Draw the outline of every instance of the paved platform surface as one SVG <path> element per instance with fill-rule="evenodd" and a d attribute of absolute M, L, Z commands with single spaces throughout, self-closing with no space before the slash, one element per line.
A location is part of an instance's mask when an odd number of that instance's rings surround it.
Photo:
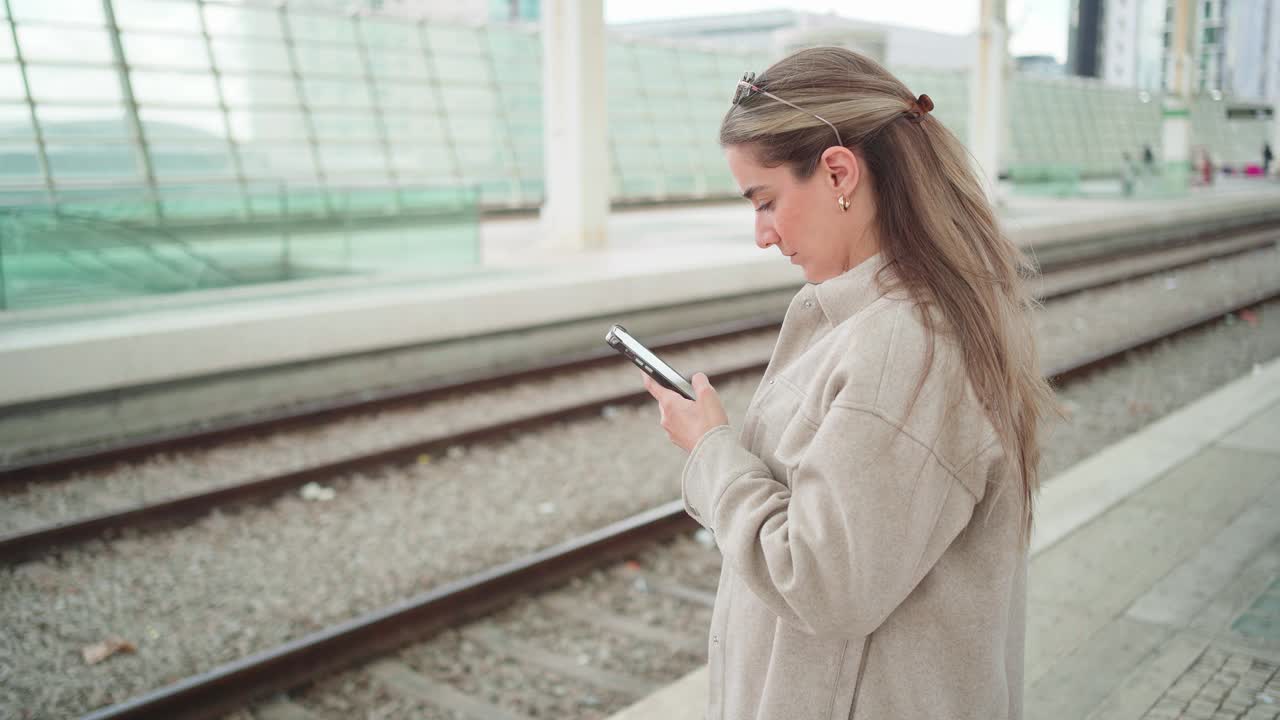
<path fill-rule="evenodd" d="M 1273 720 L 1280 716 L 1280 469 L 1280 360 L 1276 360 L 1110 447 L 1047 482 L 1041 495 L 1029 574 L 1025 715 L 1030 720 L 1229 720 Z M 701 720 L 707 689 L 703 668 L 614 716 L 611 720 Z"/>

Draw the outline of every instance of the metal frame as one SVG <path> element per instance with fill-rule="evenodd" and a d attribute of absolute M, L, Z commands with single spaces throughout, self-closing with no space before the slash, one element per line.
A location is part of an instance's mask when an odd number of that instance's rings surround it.
<path fill-rule="evenodd" d="M 485 28 L 475 31 L 484 35 L 483 43 L 488 64 L 491 89 L 497 101 L 498 112 L 496 113 L 497 119 L 500 123 L 503 143 L 509 158 L 507 178 L 511 189 L 509 203 L 511 207 L 520 207 L 522 197 L 520 162 L 512 135 L 512 126 L 507 110 L 507 105 L 504 101 L 502 87 L 498 80 L 499 71 L 497 66 L 491 31 Z"/>
<path fill-rule="evenodd" d="M 284 46 L 287 55 L 299 109 L 307 135 L 306 142 L 310 150 L 316 173 L 315 178 L 324 191 L 325 207 L 329 213 L 333 214 L 335 210 L 332 198 L 328 186 L 328 174 L 320 151 L 318 137 L 305 89 L 297 56 L 296 44 L 287 3 L 281 3 L 278 7 L 278 17 Z"/>
<path fill-rule="evenodd" d="M 157 219 L 163 219 L 164 214 L 146 135 L 139 117 L 138 106 L 133 92 L 131 74 L 120 37 L 121 31 L 116 21 L 112 0 L 101 0 L 106 29 L 112 49 L 127 120 L 135 142 L 135 157 L 143 176 L 148 194 L 153 204 L 153 211 Z"/>
<path fill-rule="evenodd" d="M 53 206 L 57 207 L 57 195 L 41 122 L 36 111 L 26 64 L 20 40 L 17 31 L 18 23 L 14 16 L 10 0 L 3 0 L 15 53 L 14 57 L 23 85 L 25 100 L 37 145 L 37 154 L 49 203 Z"/>
<path fill-rule="evenodd" d="M 464 182 L 467 176 L 464 172 L 457 150 L 457 145 L 444 99 L 440 74 L 434 57 L 435 53 L 427 31 L 427 24 L 424 18 L 417 23 L 417 32 L 422 50 L 434 101 L 440 112 L 440 124 L 452 166 L 453 178 L 459 182 Z"/>
<path fill-rule="evenodd" d="M 361 60 L 364 81 L 369 96 L 379 142 L 382 150 L 384 172 L 393 186 L 399 188 L 399 175 L 391 160 L 392 150 L 384 117 L 384 109 L 378 91 L 377 81 L 374 74 L 364 32 L 364 25 L 359 16 L 355 16 L 352 21 L 354 25 L 353 31 L 356 43 L 357 52 Z M 403 211 L 404 205 L 401 193 L 397 191 L 394 196 L 397 211 Z"/>
<path fill-rule="evenodd" d="M 222 116 L 227 145 L 233 165 L 236 181 L 240 187 L 242 204 L 247 217 L 254 217 L 255 213 L 249 197 L 248 185 L 239 144 L 233 131 L 229 108 L 224 90 L 222 75 L 214 51 L 205 8 L 207 0 L 195 0 L 197 14 L 205 49 L 216 90 L 219 109 Z"/>

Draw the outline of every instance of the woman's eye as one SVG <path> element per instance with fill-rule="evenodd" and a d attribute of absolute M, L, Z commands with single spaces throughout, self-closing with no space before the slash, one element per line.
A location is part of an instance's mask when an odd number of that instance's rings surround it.
<path fill-rule="evenodd" d="M 763 212 L 772 209 L 773 203 L 772 201 L 765 203 L 756 208 L 756 212 Z"/>

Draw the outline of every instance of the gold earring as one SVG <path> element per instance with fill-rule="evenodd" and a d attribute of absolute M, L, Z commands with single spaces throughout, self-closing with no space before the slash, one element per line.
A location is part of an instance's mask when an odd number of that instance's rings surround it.
<path fill-rule="evenodd" d="M 838 198 L 837 202 L 839 207 L 841 208 L 842 212 L 846 212 L 849 208 L 849 204 L 842 193 Z"/>

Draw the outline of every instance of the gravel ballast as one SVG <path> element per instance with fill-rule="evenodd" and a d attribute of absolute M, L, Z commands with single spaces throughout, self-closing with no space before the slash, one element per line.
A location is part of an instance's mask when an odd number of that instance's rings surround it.
<path fill-rule="evenodd" d="M 337 494 L 332 501 L 305 501 L 295 493 L 267 505 L 211 515 L 190 525 L 90 543 L 0 571 L 0 616 L 7 630 L 0 642 L 0 710 L 14 717 L 65 717 L 110 703 L 285 641 L 577 535 L 678 497 L 683 452 L 669 444 L 657 424 L 656 407 L 613 407 L 601 417 L 520 435 L 509 442 L 465 448 L 407 467 L 392 467 L 327 483 Z M 1280 355 L 1280 304 L 1270 303 L 1251 316 L 1183 336 L 1173 346 L 1140 353 L 1061 392 L 1071 421 L 1055 429 L 1046 447 L 1045 478 L 1260 363 Z M 1045 360 L 1092 340 L 1105 318 L 1123 317 L 1131 332 L 1175 299 L 1192 293 L 1191 271 L 1180 271 L 1172 285 L 1164 275 L 1150 279 L 1145 291 L 1129 286 L 1056 301 L 1040 314 Z M 115 634 L 134 644 L 138 651 L 86 666 L 80 648 Z M 731 418 L 740 419 L 756 383 L 752 377 L 719 384 Z M 1214 281 L 1247 293 L 1250 277 L 1243 267 Z M 1247 259 L 1261 273 L 1276 278 L 1274 250 Z M 488 416 L 492 409 L 471 407 L 468 411 Z M 690 373 L 698 366 L 676 363 Z"/>

